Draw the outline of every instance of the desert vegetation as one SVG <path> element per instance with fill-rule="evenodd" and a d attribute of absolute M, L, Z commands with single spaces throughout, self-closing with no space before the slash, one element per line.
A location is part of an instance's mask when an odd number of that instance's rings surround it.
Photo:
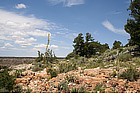
<path fill-rule="evenodd" d="M 19 69 L 19 68 L 14 66 L 9 68 L 2 66 L 0 68 L 0 92 L 39 92 L 52 93 L 56 92 L 69 93 L 105 93 L 132 92 L 140 92 L 140 1 L 134 0 L 130 5 L 129 9 L 131 18 L 127 20 L 127 23 L 124 27 L 126 31 L 130 34 L 130 38 L 127 44 L 123 45 L 119 40 L 115 40 L 111 47 L 106 43 L 102 44 L 98 41 L 93 38 L 91 33 L 86 33 L 85 36 L 81 33 L 73 40 L 73 51 L 69 54 L 63 59 L 58 59 L 55 55 L 53 51 L 49 49 L 49 44 L 50 40 L 48 36 L 48 41 L 45 53 L 38 51 L 38 56 L 29 66 L 25 66 Z"/>

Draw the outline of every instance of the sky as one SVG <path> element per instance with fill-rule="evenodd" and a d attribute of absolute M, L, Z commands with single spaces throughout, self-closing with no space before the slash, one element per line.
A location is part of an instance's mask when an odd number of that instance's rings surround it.
<path fill-rule="evenodd" d="M 48 34 L 51 34 L 49 48 L 53 50 L 56 56 L 60 57 L 63 56 L 67 56 L 73 49 L 73 40 L 79 33 L 83 33 L 84 37 L 87 32 L 91 33 L 94 39 L 102 43 L 108 43 L 111 48 L 114 41 L 116 40 L 121 41 L 125 45 L 128 41 L 130 35 L 125 32 L 124 27 L 129 17 L 129 12 L 127 9 L 130 3 L 130 0 L 0 0 L 0 56 L 13 56 L 17 57 L 21 56 L 37 56 L 37 51 L 45 52 L 45 47 L 47 43 L 47 38 Z"/>

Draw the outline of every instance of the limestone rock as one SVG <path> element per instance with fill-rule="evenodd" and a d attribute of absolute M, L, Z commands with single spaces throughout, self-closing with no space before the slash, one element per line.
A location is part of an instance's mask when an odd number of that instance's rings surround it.
<path fill-rule="evenodd" d="M 112 93 L 116 92 L 123 93 L 129 93 L 140 92 L 140 79 L 134 82 L 128 82 L 127 80 L 110 77 L 114 69 L 113 68 L 99 69 L 101 68 L 89 69 L 82 70 L 82 68 L 78 68 L 78 70 L 75 70 L 65 73 L 58 74 L 58 76 L 51 79 L 50 80 L 50 75 L 47 74 L 46 69 L 45 69 L 42 71 L 38 72 L 34 72 L 30 70 L 26 70 L 22 73 L 22 77 L 16 79 L 16 84 L 18 85 L 22 85 L 24 89 L 31 89 L 32 92 L 43 93 L 60 93 L 58 92 L 64 93 L 67 91 L 63 90 L 66 88 L 68 88 L 68 91 L 70 91 L 75 88 L 75 89 L 79 89 L 82 87 L 88 92 L 92 92 L 96 91 L 94 90 L 97 85 L 100 84 L 103 86 L 104 90 L 107 93 Z M 72 81 L 72 82 L 67 79 L 71 74 L 74 79 L 74 81 Z M 59 86 L 61 84 L 64 83 L 63 87 L 64 89 L 60 91 Z M 124 69 L 120 70 L 123 71 L 124 71 Z"/>

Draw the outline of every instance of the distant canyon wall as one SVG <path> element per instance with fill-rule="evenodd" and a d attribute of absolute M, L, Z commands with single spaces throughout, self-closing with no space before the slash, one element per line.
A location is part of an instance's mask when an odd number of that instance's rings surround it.
<path fill-rule="evenodd" d="M 32 63 L 35 59 L 37 57 L 0 57 L 0 66 L 8 66 L 8 67 L 12 65 L 26 64 Z"/>

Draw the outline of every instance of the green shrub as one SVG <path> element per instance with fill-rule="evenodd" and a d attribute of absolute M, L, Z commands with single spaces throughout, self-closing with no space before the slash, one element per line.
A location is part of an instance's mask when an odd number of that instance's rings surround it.
<path fill-rule="evenodd" d="M 15 77 L 17 78 L 21 78 L 22 72 L 22 70 L 16 70 L 14 74 Z"/>
<path fill-rule="evenodd" d="M 119 60 L 124 62 L 129 61 L 133 58 L 132 57 L 130 53 L 125 53 L 127 54 L 122 54 L 119 56 Z"/>
<path fill-rule="evenodd" d="M 23 91 L 26 93 L 31 93 L 33 91 L 29 88 L 28 87 L 27 89 Z"/>
<path fill-rule="evenodd" d="M 79 93 L 79 89 L 77 88 L 72 88 L 71 93 Z"/>
<path fill-rule="evenodd" d="M 40 62 L 43 61 L 44 54 L 42 52 L 41 54 L 39 50 L 38 52 L 38 56 L 35 60 L 36 62 Z"/>
<path fill-rule="evenodd" d="M 67 59 L 73 58 L 77 56 L 75 53 L 76 52 L 72 52 L 70 53 L 66 56 L 66 60 Z"/>
<path fill-rule="evenodd" d="M 105 87 L 103 83 L 98 83 L 95 87 L 94 91 L 97 93 L 97 92 L 104 93 L 105 91 Z"/>
<path fill-rule="evenodd" d="M 15 84 L 15 80 L 16 78 L 21 76 L 21 71 L 19 70 L 18 72 L 18 70 L 14 73 L 16 74 L 10 75 L 9 73 L 9 69 L 7 68 L 3 68 L 5 69 L 0 69 L 0 93 L 9 93 L 10 92 L 15 93 L 19 93 L 23 92 L 22 86 L 17 85 Z"/>
<path fill-rule="evenodd" d="M 39 61 L 38 63 L 36 63 L 32 68 L 33 73 L 34 72 L 41 71 L 45 68 L 45 65 L 40 63 Z"/>
<path fill-rule="evenodd" d="M 81 86 L 83 87 L 80 87 L 78 91 L 80 92 L 78 93 L 87 93 L 86 89 L 84 88 L 86 87 Z"/>
<path fill-rule="evenodd" d="M 13 91 L 11 92 L 16 93 L 22 93 L 23 91 L 22 86 L 16 85 L 15 84 Z"/>
<path fill-rule="evenodd" d="M 135 63 L 137 67 L 140 67 L 140 57 L 135 57 L 132 59 L 133 63 Z"/>
<path fill-rule="evenodd" d="M 47 49 L 46 53 L 45 51 L 45 56 L 48 62 L 53 62 L 56 58 L 55 54 L 54 53 L 51 49 Z"/>
<path fill-rule="evenodd" d="M 0 72 L 0 92 L 12 92 L 14 88 L 15 84 L 15 80 L 14 76 L 9 75 L 8 70 L 9 69 L 1 69 Z"/>
<path fill-rule="evenodd" d="M 64 73 L 77 69 L 76 64 L 74 63 L 66 62 L 62 62 L 64 63 L 59 63 L 59 67 L 58 65 L 59 69 L 59 73 Z"/>
<path fill-rule="evenodd" d="M 58 86 L 59 93 L 60 92 L 70 93 L 70 90 L 68 86 L 68 82 L 67 81 L 64 81 L 60 82 L 60 84 Z"/>
<path fill-rule="evenodd" d="M 119 78 L 126 79 L 128 80 L 126 81 L 135 81 L 140 78 L 140 72 L 135 68 L 129 67 L 131 68 L 129 68 L 123 72 L 119 75 Z"/>
<path fill-rule="evenodd" d="M 47 70 L 47 74 L 48 72 L 50 74 L 51 78 L 56 77 L 58 76 L 56 75 L 58 75 L 56 70 L 50 68 Z"/>
<path fill-rule="evenodd" d="M 87 93 L 86 88 L 85 90 L 85 86 L 84 88 L 83 86 L 79 88 L 75 88 L 75 87 L 71 89 L 71 93 Z"/>

